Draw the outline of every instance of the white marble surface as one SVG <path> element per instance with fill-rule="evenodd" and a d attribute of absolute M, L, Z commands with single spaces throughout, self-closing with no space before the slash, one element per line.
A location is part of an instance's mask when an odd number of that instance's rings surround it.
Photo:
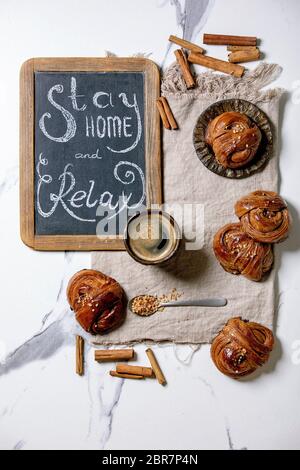
<path fill-rule="evenodd" d="M 300 51 L 299 17 L 300 4 L 299 0 L 252 0 L 251 4 L 238 0 L 215 1 L 187 0 L 113 0 L 109 2 L 105 0 L 0 0 L 0 49 L 1 53 L 0 98 L 1 159 L 0 172 L 0 209 L 1 219 L 0 248 L 2 297 L 0 319 L 0 449 L 299 449 L 300 420 L 299 405 L 300 381 L 300 320 L 298 306 L 300 301 L 299 284 L 300 265 L 299 214 L 300 209 L 299 188 Z M 247 381 L 236 382 L 222 376 L 214 367 L 209 356 L 209 347 L 203 345 L 194 355 L 189 347 L 162 346 L 155 349 L 168 380 L 168 387 L 162 388 L 154 381 L 139 382 L 112 380 L 107 374 L 110 365 L 97 365 L 92 359 L 92 349 L 87 352 L 87 374 L 83 379 L 74 375 L 74 326 L 65 301 L 65 288 L 68 276 L 78 269 L 89 266 L 90 255 L 81 253 L 41 253 L 32 251 L 22 244 L 19 237 L 18 195 L 18 76 L 21 63 L 32 56 L 101 56 L 108 50 L 120 55 L 131 55 L 138 52 L 146 53 L 159 64 L 168 64 L 173 59 L 168 47 L 168 34 L 184 35 L 188 39 L 199 41 L 204 23 L 206 31 L 233 34 L 253 34 L 263 38 L 262 48 L 266 54 L 266 60 L 280 63 L 284 70 L 277 84 L 288 89 L 282 108 L 282 134 L 280 154 L 281 190 L 293 209 L 294 229 L 289 241 L 282 245 L 279 278 L 279 310 L 277 322 L 277 345 L 271 361 L 264 371 Z M 207 48 L 209 52 L 225 58 L 225 49 Z M 145 361 L 143 344 L 136 347 L 141 363 Z M 202 17 L 203 9 L 207 3 L 209 8 Z"/>

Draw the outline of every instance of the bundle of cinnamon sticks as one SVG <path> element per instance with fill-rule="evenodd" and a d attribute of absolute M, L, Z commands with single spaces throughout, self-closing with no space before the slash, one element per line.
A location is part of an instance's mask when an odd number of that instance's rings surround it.
<path fill-rule="evenodd" d="M 166 380 L 152 349 L 148 348 L 146 351 L 151 367 L 139 366 L 134 366 L 122 363 L 117 363 L 116 370 L 110 370 L 110 376 L 127 379 L 141 379 L 155 377 L 161 386 L 166 384 Z M 133 359 L 135 355 L 134 349 L 111 349 L 100 350 L 96 349 L 94 355 L 96 362 L 109 362 L 128 361 Z M 76 372 L 79 376 L 84 374 L 84 339 L 80 336 L 76 336 Z"/>
<path fill-rule="evenodd" d="M 163 124 L 166 129 L 170 130 L 170 129 L 174 130 L 178 129 L 178 126 L 171 109 L 168 102 L 166 98 L 162 96 L 156 102 L 159 113 Z"/>
<path fill-rule="evenodd" d="M 257 45 L 257 38 L 252 36 L 239 36 L 212 34 L 205 33 L 203 37 L 203 43 L 209 45 L 226 45 L 229 52 L 228 61 L 221 60 L 207 55 L 202 47 L 189 41 L 177 37 L 173 35 L 169 36 L 169 41 L 181 47 L 181 48 L 174 51 L 175 56 L 188 90 L 194 88 L 196 84 L 195 78 L 190 68 L 190 64 L 196 64 L 240 78 L 243 76 L 245 69 L 240 63 L 256 60 L 260 59 L 260 51 Z M 166 97 L 160 97 L 157 101 L 157 107 L 164 127 L 169 130 L 174 130 L 178 129 L 178 125 L 173 114 Z"/>
<path fill-rule="evenodd" d="M 161 385 L 165 385 L 166 380 L 155 356 L 152 350 L 149 347 L 146 351 L 151 367 L 139 366 L 135 366 L 122 363 L 117 363 L 116 370 L 111 370 L 110 375 L 114 377 L 129 379 L 141 379 L 155 377 Z M 118 350 L 114 349 L 115 350 L 95 350 L 95 360 L 99 362 L 115 361 L 113 362 L 133 360 L 135 353 L 133 349 L 122 349 Z"/>
<path fill-rule="evenodd" d="M 198 45 L 172 35 L 169 37 L 169 41 L 181 47 L 181 49 L 176 49 L 174 53 L 188 90 L 196 86 L 195 78 L 190 68 L 190 64 L 196 64 L 240 78 L 244 75 L 245 68 L 238 63 L 253 61 L 260 59 L 260 51 L 257 45 L 257 38 L 250 36 L 236 36 L 212 34 L 204 34 L 203 39 L 204 44 L 213 45 L 226 45 L 229 52 L 228 62 L 212 57 L 206 55 L 204 49 Z M 157 101 L 157 107 L 164 127 L 169 130 L 173 130 L 178 129 L 178 126 L 166 97 L 160 97 Z"/>
<path fill-rule="evenodd" d="M 226 45 L 229 52 L 228 62 L 205 55 L 203 48 L 195 44 L 172 35 L 169 37 L 169 41 L 181 46 L 182 48 L 174 52 L 178 63 L 180 67 L 188 89 L 196 85 L 188 63 L 197 64 L 232 75 L 239 78 L 244 74 L 245 67 L 236 64 L 253 60 L 258 60 L 260 56 L 260 52 L 257 46 L 257 38 L 252 36 L 237 36 L 213 34 L 207 34 L 205 33 L 203 37 L 203 43 L 209 45 Z M 189 51 L 188 57 L 185 56 L 185 50 Z"/>
<path fill-rule="evenodd" d="M 230 53 L 228 56 L 228 61 L 231 63 L 239 63 L 252 61 L 260 59 L 260 51 L 257 45 L 257 38 L 250 36 L 230 36 L 226 35 L 204 34 L 203 39 L 204 44 L 211 45 L 226 45 L 227 49 Z"/>

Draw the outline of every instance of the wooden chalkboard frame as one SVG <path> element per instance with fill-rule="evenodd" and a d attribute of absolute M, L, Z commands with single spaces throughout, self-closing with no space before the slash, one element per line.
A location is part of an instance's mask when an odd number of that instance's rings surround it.
<path fill-rule="evenodd" d="M 160 129 L 160 122 L 156 106 L 156 100 L 160 94 L 160 77 L 158 67 L 153 61 L 143 58 L 109 58 L 33 58 L 28 60 L 22 65 L 20 73 L 20 232 L 22 241 L 30 247 L 36 250 L 48 250 L 52 251 L 61 250 L 125 250 L 123 236 L 109 237 L 98 237 L 94 235 L 35 235 L 35 228 L 34 186 L 35 158 L 34 137 L 35 121 L 34 82 L 34 72 L 144 72 L 144 124 L 146 179 L 146 191 L 147 205 L 162 203 L 162 183 Z"/>

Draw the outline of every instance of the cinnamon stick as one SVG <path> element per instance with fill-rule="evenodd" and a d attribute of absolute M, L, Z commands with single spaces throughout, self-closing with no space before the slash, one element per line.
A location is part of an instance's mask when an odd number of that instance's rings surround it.
<path fill-rule="evenodd" d="M 171 109 L 167 100 L 165 97 L 160 97 L 159 100 L 162 104 L 168 120 L 171 127 L 174 130 L 178 129 L 178 126 Z"/>
<path fill-rule="evenodd" d="M 153 376 L 153 372 L 152 368 L 139 366 L 133 366 L 125 364 L 117 364 L 116 367 L 116 372 L 118 373 L 125 374 L 140 375 L 146 377 L 151 377 Z"/>
<path fill-rule="evenodd" d="M 257 49 L 257 47 L 255 46 L 229 46 L 231 45 L 227 46 L 227 51 L 233 52 L 240 51 L 253 51 Z"/>
<path fill-rule="evenodd" d="M 129 360 L 133 359 L 134 355 L 134 350 L 132 349 L 123 349 L 119 350 L 115 349 L 116 350 L 95 350 L 95 360 L 101 362 L 115 361 L 124 360 Z"/>
<path fill-rule="evenodd" d="M 164 127 L 169 130 L 171 129 L 171 126 L 168 119 L 163 105 L 161 101 L 158 99 L 156 102 L 157 107 L 162 121 Z"/>
<path fill-rule="evenodd" d="M 169 41 L 178 45 L 186 49 L 194 51 L 199 53 L 203 53 L 204 51 L 205 50 L 201 47 L 195 44 L 183 39 L 177 37 L 173 35 L 170 35 L 169 40 Z"/>
<path fill-rule="evenodd" d="M 249 46 L 256 46 L 257 44 L 257 38 L 252 36 L 236 36 L 230 35 L 210 34 L 204 34 L 203 37 L 203 43 L 209 45 L 226 45 Z"/>
<path fill-rule="evenodd" d="M 174 51 L 174 53 L 177 61 L 181 69 L 182 74 L 185 82 L 188 89 L 194 88 L 195 86 L 195 80 L 190 70 L 190 68 L 186 58 L 182 50 L 178 49 Z"/>
<path fill-rule="evenodd" d="M 146 353 L 148 357 L 154 373 L 159 383 L 162 385 L 166 384 L 166 380 L 162 371 L 153 352 L 151 348 L 146 349 Z"/>
<path fill-rule="evenodd" d="M 258 48 L 255 49 L 257 50 L 250 51 L 244 50 L 232 52 L 228 55 L 228 59 L 230 63 L 239 63 L 252 61 L 257 60 L 259 60 L 260 56 L 260 52 Z"/>
<path fill-rule="evenodd" d="M 201 54 L 196 54 L 198 53 L 191 52 L 188 57 L 188 60 L 193 63 L 207 67 L 218 71 L 232 75 L 239 78 L 243 75 L 244 71 L 244 67 L 236 64 L 234 64 L 214 58 Z"/>
<path fill-rule="evenodd" d="M 76 373 L 81 376 L 84 374 L 84 341 L 82 337 L 77 335 L 76 338 Z"/>
<path fill-rule="evenodd" d="M 115 371 L 110 371 L 110 375 L 114 377 L 129 379 L 135 379 L 140 380 L 138 379 L 143 379 L 146 378 L 142 375 L 138 375 L 123 373 L 119 373 Z"/>

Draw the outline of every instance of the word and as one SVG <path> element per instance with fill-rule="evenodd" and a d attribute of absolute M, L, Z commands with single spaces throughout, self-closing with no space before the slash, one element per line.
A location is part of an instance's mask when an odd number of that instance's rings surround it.
<path fill-rule="evenodd" d="M 97 148 L 96 152 L 92 153 L 86 153 L 78 152 L 73 156 L 77 159 L 102 159 L 102 156 L 99 154 L 100 150 L 101 149 Z"/>

